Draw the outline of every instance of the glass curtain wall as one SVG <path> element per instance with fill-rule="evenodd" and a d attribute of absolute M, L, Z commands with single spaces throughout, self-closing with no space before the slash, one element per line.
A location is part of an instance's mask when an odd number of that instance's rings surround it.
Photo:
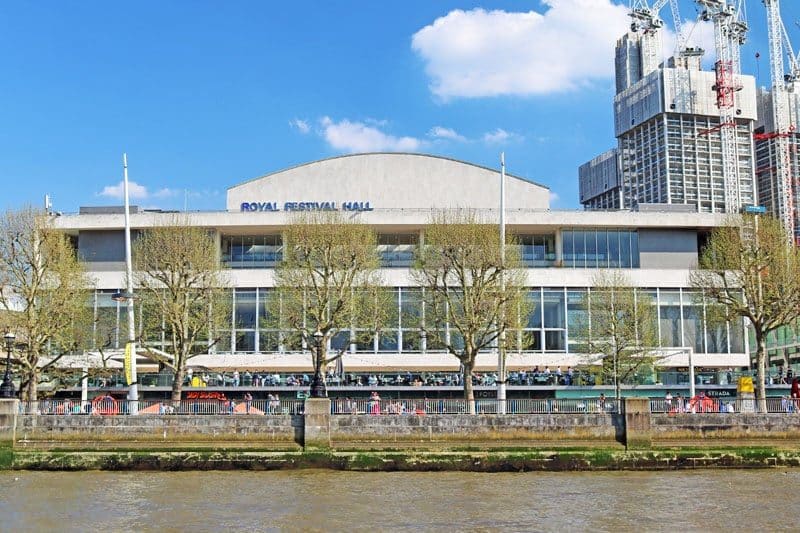
<path fill-rule="evenodd" d="M 639 257 L 638 232 L 625 230 L 601 230 L 565 230 L 561 231 L 563 265 L 567 267 L 580 268 L 639 268 Z"/>
<path fill-rule="evenodd" d="M 636 293 L 644 295 L 656 306 L 660 344 L 662 348 L 692 346 L 697 353 L 744 353 L 744 327 L 741 321 L 721 323 L 710 318 L 719 314 L 699 291 L 687 289 L 639 289 Z M 584 306 L 586 295 L 591 293 L 591 288 L 532 288 L 527 292 L 531 302 L 531 310 L 524 329 L 509 337 L 517 342 L 511 349 L 524 352 L 583 353 L 585 346 L 581 334 L 590 318 Z M 214 348 L 215 352 L 264 353 L 301 351 L 301 345 L 289 346 L 288 339 L 297 337 L 278 330 L 275 319 L 269 315 L 274 308 L 270 299 L 275 297 L 274 290 L 265 288 L 238 288 L 230 291 L 230 298 L 226 305 L 229 326 L 220 332 L 221 339 Z M 390 288 L 394 311 L 378 335 L 355 345 L 349 331 L 340 332 L 331 340 L 331 349 L 354 350 L 358 353 L 418 353 L 424 349 L 433 352 L 445 350 L 443 345 L 432 332 L 427 338 L 420 333 L 424 323 L 426 308 L 422 290 L 418 288 L 396 287 Z M 93 300 L 95 315 L 92 346 L 118 348 L 124 346 L 127 319 L 122 307 L 111 299 L 112 291 L 96 291 Z M 138 320 L 157 320 L 150 311 L 140 307 L 137 313 Z M 160 334 L 145 340 L 154 345 L 163 344 L 164 340 Z M 445 325 L 441 335 L 456 335 L 453 329 Z"/>

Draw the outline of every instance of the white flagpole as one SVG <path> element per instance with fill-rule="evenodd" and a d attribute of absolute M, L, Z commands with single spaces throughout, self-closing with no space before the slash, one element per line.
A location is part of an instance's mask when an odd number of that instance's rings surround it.
<path fill-rule="evenodd" d="M 506 377 L 505 354 L 505 342 L 506 338 L 505 329 L 503 329 L 499 337 L 498 348 L 498 371 L 497 386 L 498 414 L 506 414 Z M 505 177 L 505 165 L 504 152 L 501 152 L 500 157 L 501 170 L 500 177 L 500 212 L 499 216 L 500 236 L 501 268 L 505 268 Z M 504 272 L 501 272 L 501 294 L 505 292 Z M 505 321 L 505 315 L 501 318 Z"/>

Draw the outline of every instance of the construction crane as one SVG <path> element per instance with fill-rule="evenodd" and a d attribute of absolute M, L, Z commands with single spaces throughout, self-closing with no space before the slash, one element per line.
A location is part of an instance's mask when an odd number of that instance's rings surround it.
<path fill-rule="evenodd" d="M 775 177 L 777 188 L 777 214 L 787 232 L 796 243 L 800 243 L 800 232 L 796 225 L 797 215 L 796 210 L 798 187 L 797 177 L 792 175 L 790 155 L 790 137 L 795 130 L 790 112 L 790 90 L 793 83 L 799 79 L 800 69 L 780 14 L 779 0 L 762 0 L 766 8 L 772 89 L 773 131 L 762 135 L 760 140 L 771 140 L 775 148 Z M 785 72 L 784 52 L 789 60 L 789 74 Z"/>
<path fill-rule="evenodd" d="M 631 0 L 629 15 L 632 17 L 633 21 L 631 25 L 631 30 L 635 32 L 642 30 L 645 35 L 657 33 L 659 29 L 663 27 L 664 23 L 659 16 L 660 11 L 668 2 L 670 5 L 676 37 L 676 49 L 679 54 L 685 49 L 685 38 L 682 31 L 682 24 L 677 0 L 656 0 L 651 8 L 646 0 Z"/>
<path fill-rule="evenodd" d="M 738 6 L 726 0 L 695 0 L 705 9 L 701 14 L 701 20 L 713 22 L 714 28 L 716 57 L 715 70 L 716 77 L 714 88 L 716 92 L 716 101 L 719 112 L 719 129 L 721 141 L 723 178 L 724 182 L 726 212 L 739 212 L 742 208 L 737 150 L 736 145 L 736 92 L 740 90 L 739 77 L 741 73 L 740 47 L 745 41 L 747 26 L 743 19 L 742 0 L 738 0 Z"/>

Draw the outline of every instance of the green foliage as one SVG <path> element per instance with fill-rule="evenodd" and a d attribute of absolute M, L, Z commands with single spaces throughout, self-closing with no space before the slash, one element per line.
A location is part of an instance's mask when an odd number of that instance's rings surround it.
<path fill-rule="evenodd" d="M 578 326 L 578 337 L 586 340 L 588 352 L 584 359 L 587 365 L 597 367 L 603 383 L 615 384 L 616 398 L 620 396 L 620 385 L 638 374 L 645 373 L 655 365 L 660 357 L 657 349 L 659 345 L 656 306 L 650 297 L 644 292 L 637 292 L 624 274 L 612 271 L 608 273 L 599 273 L 595 276 L 592 289 L 584 298 L 583 306 L 590 311 Z"/>
<path fill-rule="evenodd" d="M 373 338 L 396 310 L 395 292 L 383 287 L 379 271 L 380 261 L 377 250 L 377 236 L 370 226 L 345 218 L 339 211 L 298 212 L 284 230 L 284 259 L 275 270 L 275 290 L 267 306 L 267 316 L 261 325 L 281 331 L 285 345 L 300 350 L 304 344 L 312 351 L 314 368 L 323 368 L 348 350 L 350 343 L 363 342 Z M 329 353 L 330 341 L 338 335 L 342 335 L 340 348 Z M 318 331 L 321 336 L 318 348 L 315 335 Z"/>
<path fill-rule="evenodd" d="M 39 375 L 55 364 L 64 354 L 72 352 L 89 341 L 92 330 L 91 308 L 87 306 L 91 284 L 68 236 L 54 229 L 52 217 L 44 212 L 29 208 L 18 211 L 8 210 L 0 219 L 0 309 L 4 310 L 5 327 L 17 336 L 16 366 L 21 382 L 21 397 L 25 400 L 36 400 Z"/>

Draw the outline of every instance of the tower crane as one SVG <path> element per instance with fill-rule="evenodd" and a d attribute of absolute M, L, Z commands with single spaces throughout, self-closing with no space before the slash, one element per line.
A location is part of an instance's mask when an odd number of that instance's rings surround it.
<path fill-rule="evenodd" d="M 798 213 L 796 211 L 798 189 L 800 189 L 796 175 L 793 175 L 790 158 L 790 137 L 795 130 L 790 112 L 790 91 L 792 84 L 800 78 L 800 66 L 793 50 L 780 14 L 779 0 L 762 0 L 766 8 L 772 89 L 773 131 L 762 136 L 764 140 L 771 139 L 775 147 L 775 174 L 777 189 L 777 214 L 785 229 L 795 242 L 800 243 L 800 230 L 797 226 Z M 789 74 L 785 72 L 784 52 L 789 60 Z"/>
<path fill-rule="evenodd" d="M 735 113 L 736 115 L 736 92 L 740 90 L 739 77 L 741 73 L 740 47 L 744 42 L 748 28 L 742 17 L 743 12 L 741 0 L 735 5 L 736 0 L 695 0 L 705 9 L 701 14 L 701 20 L 713 21 L 717 61 L 715 65 L 716 77 L 715 81 L 716 101 L 719 112 L 719 128 L 721 141 L 723 178 L 724 182 L 726 212 L 739 212 L 742 207 L 737 150 Z"/>

